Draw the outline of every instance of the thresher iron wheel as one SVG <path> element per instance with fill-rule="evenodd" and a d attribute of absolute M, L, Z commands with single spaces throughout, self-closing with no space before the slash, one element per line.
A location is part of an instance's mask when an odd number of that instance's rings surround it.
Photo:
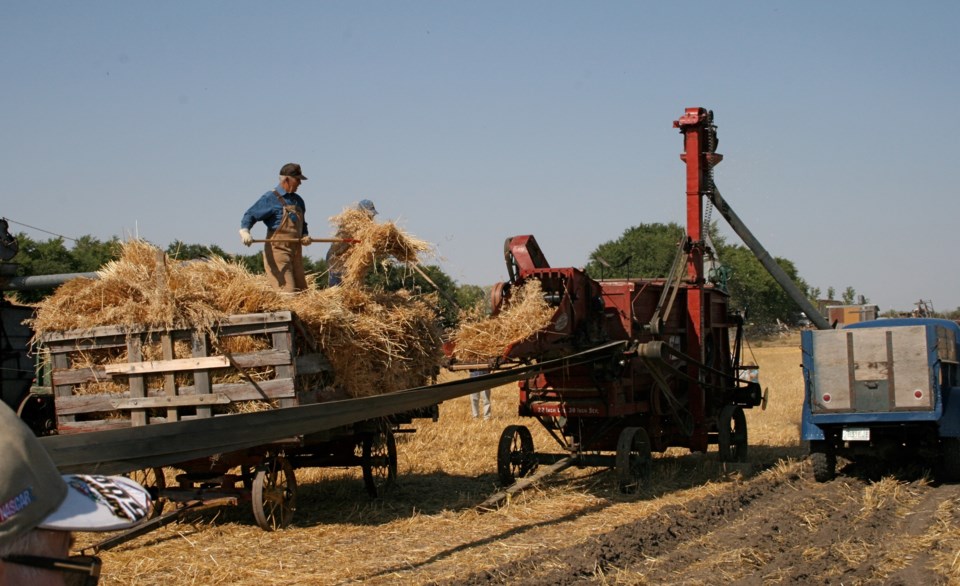
<path fill-rule="evenodd" d="M 366 489 L 371 498 L 377 498 L 383 495 L 395 482 L 397 474 L 397 450 L 395 437 L 391 429 L 386 426 L 381 426 L 377 431 L 366 435 L 363 439 L 361 467 Z"/>
<path fill-rule="evenodd" d="M 296 495 L 297 485 L 293 465 L 284 457 L 280 455 L 268 458 L 263 464 L 257 467 L 253 481 L 251 494 L 253 513 L 258 525 L 264 530 L 271 531 L 286 527 L 292 519 L 296 506 Z"/>
<path fill-rule="evenodd" d="M 718 419 L 718 438 L 719 458 L 721 462 L 746 462 L 748 453 L 748 436 L 746 419 L 742 408 L 735 405 L 726 405 L 721 409 Z"/>
<path fill-rule="evenodd" d="M 628 427 L 623 429 L 619 435 L 615 460 L 616 473 L 620 492 L 626 494 L 636 493 L 650 475 L 652 466 L 652 459 L 650 443 L 648 435 L 644 429 L 639 427 Z"/>
<path fill-rule="evenodd" d="M 159 468 L 147 468 L 133 471 L 127 474 L 127 476 L 145 488 L 150 493 L 152 502 L 148 518 L 154 518 L 161 515 L 168 499 L 163 496 L 163 492 L 166 488 L 166 481 L 163 469 Z"/>
<path fill-rule="evenodd" d="M 532 435 L 527 427 L 520 425 L 509 425 L 503 431 L 499 441 L 497 457 L 497 466 L 499 479 L 502 485 L 509 486 L 518 478 L 528 475 L 536 466 Z"/>

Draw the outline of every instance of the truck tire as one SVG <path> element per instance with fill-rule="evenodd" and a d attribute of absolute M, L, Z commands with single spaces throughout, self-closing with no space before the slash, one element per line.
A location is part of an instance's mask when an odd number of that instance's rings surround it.
<path fill-rule="evenodd" d="M 818 451 L 810 453 L 814 477 L 817 482 L 826 482 L 832 480 L 836 477 L 836 454 L 829 452 Z"/>
<path fill-rule="evenodd" d="M 941 438 L 941 480 L 948 482 L 956 482 L 960 481 L 960 438 Z"/>

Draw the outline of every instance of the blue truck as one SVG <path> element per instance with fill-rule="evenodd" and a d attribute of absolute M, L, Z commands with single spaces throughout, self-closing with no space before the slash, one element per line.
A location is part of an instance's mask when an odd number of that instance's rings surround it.
<path fill-rule="evenodd" d="M 836 477 L 838 456 L 854 462 L 892 462 L 902 458 L 935 470 L 940 481 L 960 481 L 960 375 L 958 369 L 960 326 L 954 321 L 929 318 L 880 319 L 854 324 L 839 329 L 807 330 L 801 335 L 802 363 L 805 392 L 801 424 L 801 439 L 808 441 L 815 479 L 822 483 Z"/>

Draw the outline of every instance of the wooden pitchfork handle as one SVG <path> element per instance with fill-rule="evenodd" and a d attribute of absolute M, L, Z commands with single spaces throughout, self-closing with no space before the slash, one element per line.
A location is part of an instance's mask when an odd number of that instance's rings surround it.
<path fill-rule="evenodd" d="M 347 238 L 310 238 L 310 242 L 323 242 L 327 243 L 342 242 L 353 244 L 361 242 L 357 239 Z M 292 243 L 301 242 L 301 239 L 254 239 L 251 243 Z"/>

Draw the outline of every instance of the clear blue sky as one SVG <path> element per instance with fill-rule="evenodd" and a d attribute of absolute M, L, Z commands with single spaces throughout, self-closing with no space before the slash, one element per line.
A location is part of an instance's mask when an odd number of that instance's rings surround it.
<path fill-rule="evenodd" d="M 330 235 L 329 217 L 360 198 L 374 199 L 383 218 L 395 220 L 405 231 L 437 245 L 442 268 L 459 283 L 487 285 L 506 278 L 501 246 L 507 236 L 533 233 L 553 266 L 583 266 L 594 247 L 641 223 L 684 221 L 684 183 L 680 136 L 671 124 L 691 105 L 714 109 L 724 161 L 716 170 L 717 186 L 771 254 L 791 259 L 812 287 L 855 288 L 882 309 L 908 309 L 921 297 L 943 311 L 960 306 L 956 225 L 960 204 L 957 182 L 960 90 L 960 2 L 818 1 L 807 2 L 331 1 L 64 2 L 5 0 L 0 7 L 0 173 L 6 185 L 0 215 L 67 236 L 139 236 L 162 246 L 176 239 L 249 254 L 236 235 L 241 215 L 260 194 L 274 186 L 282 163 L 299 161 L 309 179 L 302 188 L 313 236 Z M 313 245 L 307 255 L 323 256 L 325 245 Z M 41 240 L 48 235 L 12 225 Z"/>

